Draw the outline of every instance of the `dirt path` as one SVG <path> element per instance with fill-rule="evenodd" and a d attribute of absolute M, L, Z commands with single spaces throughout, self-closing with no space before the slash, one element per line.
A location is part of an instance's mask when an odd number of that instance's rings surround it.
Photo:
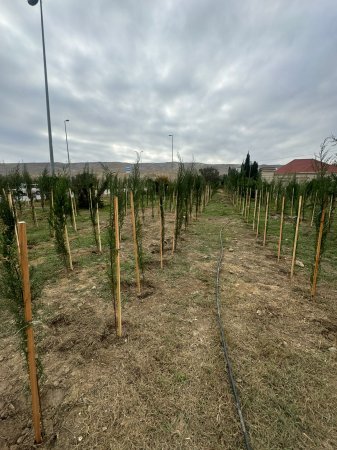
<path fill-rule="evenodd" d="M 124 338 L 119 340 L 115 338 L 111 304 L 106 285 L 106 263 L 97 256 L 97 263 L 87 267 L 78 266 L 73 274 L 63 277 L 45 288 L 41 310 L 41 324 L 37 328 L 39 339 L 39 351 L 44 367 L 44 379 L 41 392 L 46 438 L 41 448 L 68 449 L 228 449 L 243 449 L 241 433 L 226 374 L 217 326 L 214 296 L 216 263 L 219 249 L 219 230 L 225 224 L 225 255 L 222 274 L 222 303 L 224 324 L 246 418 L 251 430 L 253 449 L 333 448 L 332 394 L 334 386 L 333 355 L 327 349 L 332 337 L 322 334 L 323 323 L 333 323 L 330 307 L 333 293 L 316 305 L 309 303 L 299 278 L 293 286 L 289 285 L 284 263 L 278 268 L 268 249 L 262 249 L 241 221 L 219 196 L 208 207 L 206 213 L 185 232 L 173 259 L 168 252 L 165 258 L 165 270 L 160 270 L 157 244 L 155 240 L 158 224 L 147 217 L 144 233 L 147 252 L 153 252 L 147 264 L 145 284 L 141 298 L 136 297 L 134 284 L 123 284 L 123 308 Z M 2 342 L 1 357 L 5 368 L 0 377 L 1 398 L 0 449 L 30 449 L 32 440 L 29 403 L 22 388 L 26 382 L 26 375 L 17 351 L 15 337 L 9 336 Z M 166 229 L 172 230 L 170 219 Z M 132 243 L 124 241 L 125 248 Z"/>

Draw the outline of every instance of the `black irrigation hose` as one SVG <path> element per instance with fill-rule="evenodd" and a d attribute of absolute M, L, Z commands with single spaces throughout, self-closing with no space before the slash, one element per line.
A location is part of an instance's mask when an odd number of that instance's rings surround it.
<path fill-rule="evenodd" d="M 235 381 L 231 363 L 229 358 L 222 319 L 221 315 L 220 292 L 220 274 L 224 251 L 222 237 L 222 228 L 220 231 L 220 254 L 218 260 L 217 266 L 216 283 L 216 289 L 215 296 L 216 294 L 217 316 L 218 324 L 221 336 L 221 340 L 228 376 L 235 402 L 235 405 L 239 416 L 241 428 L 246 449 L 249 450 L 253 450 L 250 443 L 249 434 L 245 422 L 243 415 L 239 396 Z"/>

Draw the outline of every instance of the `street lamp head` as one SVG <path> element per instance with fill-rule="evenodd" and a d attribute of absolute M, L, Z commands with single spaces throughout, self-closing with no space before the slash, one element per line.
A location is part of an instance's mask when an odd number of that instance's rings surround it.
<path fill-rule="evenodd" d="M 170 134 L 167 136 L 171 137 L 174 135 Z"/>
<path fill-rule="evenodd" d="M 69 119 L 66 119 L 63 121 L 68 122 L 69 122 Z"/>
<path fill-rule="evenodd" d="M 32 6 L 35 6 L 38 2 L 40 0 L 28 0 L 28 4 Z"/>

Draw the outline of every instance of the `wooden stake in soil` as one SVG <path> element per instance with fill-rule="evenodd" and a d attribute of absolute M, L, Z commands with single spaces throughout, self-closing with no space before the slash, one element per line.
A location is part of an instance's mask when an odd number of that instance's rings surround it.
<path fill-rule="evenodd" d="M 333 195 L 331 195 L 330 202 L 329 210 L 328 219 L 329 224 L 330 222 L 331 217 L 333 206 L 333 199 L 334 199 Z"/>
<path fill-rule="evenodd" d="M 116 195 L 114 198 L 114 212 L 115 234 L 115 239 L 116 261 L 116 305 L 117 327 L 117 336 L 120 337 L 122 336 L 122 324 L 121 301 L 121 289 L 120 266 L 120 252 L 119 229 L 119 225 L 118 202 L 118 198 Z"/>
<path fill-rule="evenodd" d="M 65 223 L 64 228 L 64 234 L 65 238 L 66 246 L 68 257 L 68 261 L 69 269 L 72 270 L 73 270 L 72 256 L 71 253 L 69 239 L 67 228 L 67 226 Z"/>
<path fill-rule="evenodd" d="M 74 192 L 72 192 L 73 207 L 74 209 L 75 215 L 77 218 L 78 214 L 77 209 L 76 200 Z"/>
<path fill-rule="evenodd" d="M 96 219 L 97 229 L 98 245 L 98 249 L 99 253 L 102 253 L 101 237 L 100 226 L 99 209 L 97 194 L 97 190 L 96 193 L 96 199 L 97 197 L 96 204 Z"/>
<path fill-rule="evenodd" d="M 130 189 L 130 197 L 131 215 L 133 234 L 134 247 L 135 263 L 136 279 L 137 289 L 137 293 L 140 294 L 141 293 L 140 280 L 139 262 L 138 253 L 138 248 L 136 230 L 135 214 L 133 193 Z"/>
<path fill-rule="evenodd" d="M 321 252 L 321 246 L 324 227 L 325 219 L 325 208 L 323 208 L 320 223 L 320 225 L 318 237 L 316 250 L 315 263 L 314 269 L 313 276 L 311 291 L 311 296 L 312 298 L 316 295 L 317 283 L 319 267 Z"/>
<path fill-rule="evenodd" d="M 162 221 L 161 206 L 159 202 L 158 206 L 159 210 L 160 222 L 160 266 L 162 270 L 163 268 L 163 223 Z"/>
<path fill-rule="evenodd" d="M 125 217 L 127 217 L 128 200 L 128 189 L 126 186 L 125 191 Z"/>
<path fill-rule="evenodd" d="M 255 224 L 257 208 L 257 204 L 259 192 L 259 190 L 255 190 L 254 208 L 253 219 L 253 231 L 255 231 Z"/>
<path fill-rule="evenodd" d="M 54 212 L 54 201 L 53 190 L 51 190 L 50 195 L 50 215 L 51 233 L 51 237 L 55 238 L 55 229 Z"/>
<path fill-rule="evenodd" d="M 247 213 L 246 218 L 246 222 L 249 223 L 250 210 L 251 200 L 251 188 L 249 189 L 248 200 Z"/>
<path fill-rule="evenodd" d="M 37 220 L 35 207 L 34 203 L 34 199 L 33 194 L 31 194 L 32 196 L 30 200 L 30 202 L 32 213 L 33 221 L 36 228 L 38 225 Z"/>
<path fill-rule="evenodd" d="M 18 252 L 20 255 L 20 248 L 18 231 L 17 220 L 13 203 L 11 192 L 8 192 L 8 201 L 10 209 L 14 219 L 14 226 L 16 239 L 17 243 Z"/>
<path fill-rule="evenodd" d="M 74 204 L 73 199 L 72 193 L 70 187 L 69 190 L 69 195 L 71 207 L 72 217 L 72 222 L 73 228 L 77 233 L 77 228 L 75 212 Z"/>
<path fill-rule="evenodd" d="M 176 245 L 175 236 L 175 229 L 177 220 L 178 208 L 177 209 L 178 203 L 178 196 L 177 194 L 176 199 L 175 210 L 173 226 L 172 244 L 172 252 L 171 250 L 172 255 L 174 254 Z"/>
<path fill-rule="evenodd" d="M 263 246 L 267 245 L 266 244 L 267 229 L 268 223 L 268 219 L 269 205 L 269 201 L 270 193 L 268 190 L 266 200 L 266 205 L 265 218 L 264 231 Z"/>
<path fill-rule="evenodd" d="M 280 223 L 279 241 L 278 246 L 278 262 L 280 259 L 281 250 L 282 240 L 283 229 L 284 217 L 284 212 L 285 200 L 285 196 L 283 196 L 282 199 L 282 205 Z"/>
<path fill-rule="evenodd" d="M 296 257 L 296 253 L 298 237 L 299 228 L 301 215 L 302 197 L 301 195 L 299 198 L 299 200 L 298 209 L 296 227 L 294 241 L 293 247 L 293 251 L 291 269 L 290 276 L 292 280 L 294 273 L 294 269 Z"/>
<path fill-rule="evenodd" d="M 245 212 L 246 202 L 246 197 L 247 197 L 245 193 L 243 192 L 242 202 L 241 215 L 243 216 Z"/>
<path fill-rule="evenodd" d="M 261 209 L 261 204 L 262 192 L 261 192 L 259 197 L 258 208 L 257 227 L 256 225 L 256 238 L 258 238 L 259 230 L 260 219 Z"/>
<path fill-rule="evenodd" d="M 19 222 L 20 263 L 22 278 L 22 282 L 24 306 L 24 310 L 26 326 L 27 344 L 27 350 L 28 366 L 32 399 L 32 408 L 35 443 L 39 445 L 42 441 L 41 428 L 41 412 L 37 374 L 35 354 L 34 333 L 32 326 L 32 317 L 31 296 L 29 275 L 28 254 L 27 247 L 26 222 Z"/>
<path fill-rule="evenodd" d="M 315 197 L 313 207 L 312 213 L 311 222 L 310 226 L 312 227 L 313 225 L 315 213 L 316 206 L 317 196 L 317 190 L 315 193 Z"/>
<path fill-rule="evenodd" d="M 245 205 L 244 216 L 245 221 L 247 218 L 248 211 L 249 195 L 249 190 L 247 187 L 246 192 Z"/>

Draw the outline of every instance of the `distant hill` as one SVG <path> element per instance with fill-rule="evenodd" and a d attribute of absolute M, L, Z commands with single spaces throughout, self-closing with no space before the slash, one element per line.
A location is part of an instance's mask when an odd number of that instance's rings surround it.
<path fill-rule="evenodd" d="M 106 167 L 109 171 L 116 172 L 122 175 L 126 174 L 128 168 L 132 169 L 133 163 L 121 162 L 92 162 L 88 163 L 83 162 L 79 163 L 71 163 L 71 171 L 73 175 L 82 172 L 86 164 L 89 166 L 89 170 L 99 175 L 103 174 Z M 177 172 L 179 163 L 175 162 L 172 167 L 171 162 L 167 162 L 163 163 L 140 163 L 140 171 L 142 176 L 154 177 L 162 175 L 168 176 L 174 178 Z M 201 168 L 212 166 L 218 170 L 220 175 L 227 174 L 229 167 L 236 168 L 240 168 L 242 164 L 213 164 L 193 163 L 198 171 Z M 24 163 L 31 176 L 35 177 L 40 175 L 46 167 L 50 171 L 50 163 Z M 4 163 L 0 165 L 0 174 L 3 175 L 12 171 L 19 165 L 21 172 L 24 164 Z M 67 172 L 68 168 L 66 164 L 59 163 L 55 162 L 55 169 L 56 173 Z M 192 163 L 184 163 L 186 167 L 190 167 Z"/>

